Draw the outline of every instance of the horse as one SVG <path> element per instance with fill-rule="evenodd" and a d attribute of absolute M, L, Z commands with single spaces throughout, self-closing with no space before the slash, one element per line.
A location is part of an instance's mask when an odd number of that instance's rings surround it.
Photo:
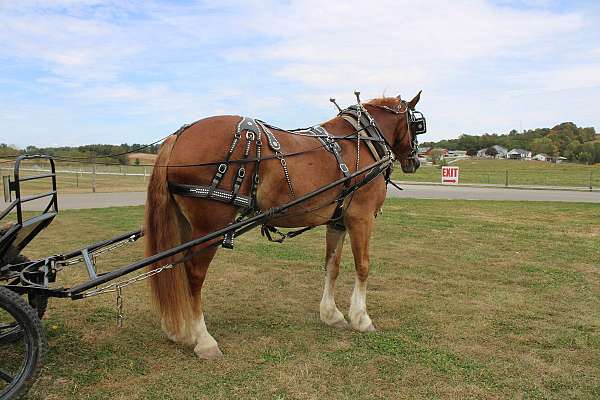
<path fill-rule="evenodd" d="M 332 157 L 331 147 L 320 144 L 324 137 L 313 137 L 309 134 L 295 133 L 261 123 L 256 136 L 246 134 L 246 146 L 233 146 L 245 140 L 239 129 L 244 120 L 241 116 L 226 115 L 208 117 L 182 129 L 166 139 L 161 146 L 149 182 L 144 219 L 145 255 L 150 256 L 192 239 L 206 235 L 235 222 L 242 206 L 231 199 L 216 198 L 215 179 L 219 187 L 233 187 L 237 194 L 254 194 L 256 211 L 265 211 L 322 187 L 346 174 L 338 157 Z M 387 184 L 384 174 L 379 175 L 347 197 L 351 201 L 344 201 L 342 213 L 332 222 L 332 215 L 341 208 L 336 200 L 344 187 L 332 189 L 302 203 L 270 221 L 271 225 L 285 228 L 326 226 L 325 278 L 319 317 L 325 325 L 337 328 L 350 327 L 360 332 L 374 331 L 375 327 L 366 309 L 367 280 L 369 273 L 369 242 L 375 219 L 385 201 Z M 151 294 L 161 320 L 162 329 L 170 340 L 191 346 L 198 357 L 209 360 L 223 357 L 219 345 L 207 329 L 203 313 L 202 290 L 208 268 L 218 249 L 211 241 L 192 249 L 193 253 L 181 266 L 165 270 L 151 277 L 150 284 Z M 420 91 L 411 101 L 404 101 L 399 96 L 378 98 L 358 104 L 362 116 L 367 115 L 380 132 L 382 143 L 399 162 L 404 173 L 414 173 L 419 166 L 416 137 L 411 130 L 411 117 L 420 98 Z M 360 140 L 358 133 L 362 128 L 343 117 L 341 108 L 339 115 L 319 125 L 331 137 L 328 143 L 335 142 L 349 172 L 359 171 L 375 162 L 377 157 L 369 148 L 368 140 Z M 334 293 L 346 231 L 350 238 L 356 273 L 349 311 L 349 324 L 335 302 Z M 173 186 L 205 188 L 204 197 L 187 195 L 173 190 Z M 244 174 L 254 178 L 240 181 L 240 167 L 236 175 L 232 162 L 245 159 L 250 161 L 238 163 L 245 168 Z M 148 267 L 153 270 L 168 262 L 179 262 L 174 257 Z M 268 148 L 264 139 L 272 140 L 280 147 Z M 249 158 L 250 150 L 258 150 L 257 158 Z M 344 140 L 353 134 L 355 139 Z M 212 198 L 206 194 L 211 189 Z M 214 160 L 226 160 L 220 164 Z"/>

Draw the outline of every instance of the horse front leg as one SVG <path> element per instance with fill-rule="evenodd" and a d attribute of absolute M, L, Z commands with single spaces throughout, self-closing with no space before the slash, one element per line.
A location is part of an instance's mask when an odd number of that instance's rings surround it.
<path fill-rule="evenodd" d="M 367 280 L 369 272 L 369 242 L 374 223 L 374 216 L 362 216 L 358 218 L 346 218 L 346 224 L 349 232 L 355 264 L 356 275 L 354 288 L 351 298 L 351 303 L 349 311 L 349 316 L 352 328 L 361 332 L 375 331 L 375 328 L 367 312 L 366 305 L 366 300 Z"/>
<path fill-rule="evenodd" d="M 326 324 L 338 328 L 344 328 L 348 326 L 343 314 L 337 307 L 334 299 L 335 293 L 335 284 L 339 271 L 343 245 L 346 234 L 346 232 L 338 230 L 328 226 L 326 236 L 326 270 L 324 287 L 322 299 L 320 305 L 320 318 Z"/>

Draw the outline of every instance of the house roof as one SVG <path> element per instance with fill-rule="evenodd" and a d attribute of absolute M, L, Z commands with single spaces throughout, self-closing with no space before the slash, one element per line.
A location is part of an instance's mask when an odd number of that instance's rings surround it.
<path fill-rule="evenodd" d="M 495 149 L 498 154 L 502 154 L 507 153 L 507 149 L 499 145 L 492 145 L 492 146 L 484 148 L 479 150 L 478 153 L 485 153 L 488 149 L 493 148 Z"/>
<path fill-rule="evenodd" d="M 423 153 L 428 151 L 432 148 L 430 147 L 419 147 L 418 149 L 418 153 Z"/>
<path fill-rule="evenodd" d="M 518 149 L 516 148 L 511 150 L 508 152 L 514 154 L 516 153 L 521 154 L 529 154 L 530 152 L 530 151 L 522 149 Z"/>

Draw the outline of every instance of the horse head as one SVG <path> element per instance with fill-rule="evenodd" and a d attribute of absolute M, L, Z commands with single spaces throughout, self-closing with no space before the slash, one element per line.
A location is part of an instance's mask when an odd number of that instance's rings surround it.
<path fill-rule="evenodd" d="M 425 118 L 415 108 L 420 99 L 421 91 L 412 100 L 408 101 L 402 100 L 400 96 L 394 97 L 389 97 L 372 100 L 364 105 L 369 105 L 374 106 L 374 111 L 377 115 L 376 119 L 391 149 L 400 163 L 403 172 L 408 173 L 414 173 L 420 167 L 420 162 L 417 156 L 418 146 L 417 135 L 425 133 L 426 129 Z"/>

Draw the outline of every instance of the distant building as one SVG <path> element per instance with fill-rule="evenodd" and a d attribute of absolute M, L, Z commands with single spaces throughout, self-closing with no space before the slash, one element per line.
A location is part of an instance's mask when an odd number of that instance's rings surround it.
<path fill-rule="evenodd" d="M 419 147 L 417 153 L 418 157 L 422 158 L 431 157 L 432 152 L 434 149 L 443 151 L 442 152 L 442 158 L 448 156 L 449 152 L 447 149 L 441 148 L 423 147 Z"/>
<path fill-rule="evenodd" d="M 431 147 L 419 147 L 417 151 L 418 158 L 419 157 L 423 158 L 426 157 L 429 153 L 430 155 Z"/>
<path fill-rule="evenodd" d="M 532 157 L 532 160 L 539 161 L 549 161 L 549 156 L 543 153 L 539 153 Z"/>
<path fill-rule="evenodd" d="M 482 149 L 477 152 L 477 157 L 484 158 L 506 158 L 506 154 L 509 153 L 507 149 L 499 145 L 493 145 L 493 146 L 485 148 Z M 496 152 L 496 156 L 491 156 L 487 155 L 488 149 L 490 149 L 493 148 Z"/>
<path fill-rule="evenodd" d="M 449 157 L 466 157 L 466 154 L 467 152 L 463 150 L 448 150 L 447 155 Z"/>
<path fill-rule="evenodd" d="M 566 157 L 556 156 L 548 156 L 547 159 L 547 161 L 558 164 L 558 163 L 562 163 L 562 162 L 567 160 L 567 158 Z"/>
<path fill-rule="evenodd" d="M 521 149 L 511 149 L 506 155 L 507 158 L 512 159 L 531 159 L 532 155 L 532 152 L 527 150 Z"/>

